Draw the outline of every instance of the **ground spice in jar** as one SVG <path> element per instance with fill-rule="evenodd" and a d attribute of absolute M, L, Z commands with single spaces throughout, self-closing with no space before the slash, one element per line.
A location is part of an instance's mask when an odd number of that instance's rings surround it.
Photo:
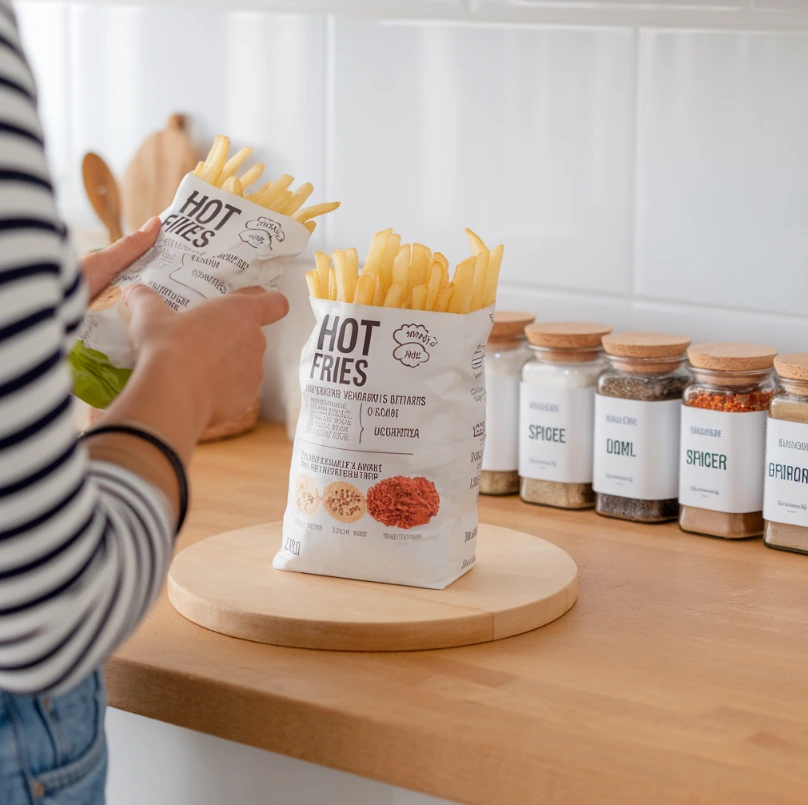
<path fill-rule="evenodd" d="M 610 365 L 600 376 L 596 400 L 594 488 L 596 492 L 596 511 L 601 515 L 653 524 L 678 517 L 678 467 L 680 402 L 683 391 L 690 378 L 683 366 L 685 352 L 690 339 L 672 335 L 637 333 L 604 336 L 603 342 Z"/>
<path fill-rule="evenodd" d="M 383 480 L 368 489 L 366 496 L 367 509 L 371 517 L 389 527 L 408 529 L 428 523 L 439 511 L 440 498 L 434 484 L 425 477 L 394 476 Z"/>
<path fill-rule="evenodd" d="M 594 506 L 592 478 L 593 425 L 595 390 L 598 378 L 605 364 L 601 346 L 601 338 L 612 330 L 608 325 L 577 322 L 552 322 L 532 325 L 525 329 L 533 356 L 523 367 L 520 397 L 520 496 L 525 502 L 569 509 L 584 509 Z"/>
<path fill-rule="evenodd" d="M 693 378 L 683 397 L 680 479 L 680 527 L 685 531 L 731 539 L 758 536 L 763 532 L 763 493 L 766 420 L 774 389 L 771 377 L 775 350 L 769 347 L 749 344 L 715 343 L 692 346 L 688 352 Z"/>
<path fill-rule="evenodd" d="M 484 362 L 486 383 L 486 438 L 482 460 L 479 490 L 482 495 L 503 495 L 514 494 L 519 491 L 518 456 L 519 432 L 519 390 L 522 367 L 529 355 L 525 345 L 524 330 L 535 318 L 532 314 L 506 311 L 495 311 L 492 330 L 488 340 Z"/>

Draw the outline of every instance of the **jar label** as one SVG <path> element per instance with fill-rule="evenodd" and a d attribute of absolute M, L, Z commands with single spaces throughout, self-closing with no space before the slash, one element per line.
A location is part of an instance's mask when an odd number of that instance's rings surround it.
<path fill-rule="evenodd" d="M 482 471 L 515 472 L 518 467 L 519 388 L 520 380 L 518 375 L 500 377 L 488 376 L 486 387 L 486 438 L 482 461 Z"/>
<path fill-rule="evenodd" d="M 573 389 L 549 388 L 521 382 L 519 417 L 519 474 L 523 477 L 567 483 L 590 483 L 592 479 L 593 424 L 595 387 Z"/>
<path fill-rule="evenodd" d="M 678 461 L 681 400 L 649 402 L 596 395 L 595 410 L 594 488 L 595 492 L 642 500 L 667 500 L 678 497 Z"/>
<path fill-rule="evenodd" d="M 727 513 L 761 512 L 763 501 L 763 476 L 767 412 L 723 412 L 683 406 L 680 459 L 680 504 Z"/>
<path fill-rule="evenodd" d="M 767 419 L 765 466 L 765 487 L 763 509 L 764 519 L 785 524 L 808 527 L 808 424 L 774 419 Z"/>

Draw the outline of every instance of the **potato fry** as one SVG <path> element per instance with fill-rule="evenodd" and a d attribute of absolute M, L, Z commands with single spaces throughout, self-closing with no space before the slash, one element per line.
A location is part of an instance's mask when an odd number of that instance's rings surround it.
<path fill-rule="evenodd" d="M 378 280 L 376 276 L 370 273 L 364 273 L 359 278 L 356 287 L 354 301 L 355 304 L 368 305 L 372 305 L 376 291 Z"/>
<path fill-rule="evenodd" d="M 323 298 L 321 292 L 320 279 L 316 269 L 313 269 L 306 272 L 305 276 L 309 291 L 310 296 L 314 298 Z"/>
<path fill-rule="evenodd" d="M 375 292 L 372 304 L 375 306 L 383 306 L 385 299 L 385 295 L 380 278 L 377 276 L 375 276 L 376 282 Z"/>
<path fill-rule="evenodd" d="M 456 267 L 453 279 L 454 291 L 449 305 L 448 312 L 459 314 L 464 314 L 470 312 L 470 307 L 475 269 L 477 261 L 477 257 L 469 257 L 459 263 Z"/>
<path fill-rule="evenodd" d="M 320 280 L 320 287 L 327 290 L 329 285 L 329 280 L 331 265 L 330 257 L 325 253 L 321 251 L 315 251 L 315 261 L 316 267 Z"/>
<path fill-rule="evenodd" d="M 313 233 L 317 225 L 317 221 L 308 221 L 304 223 L 304 225 L 311 235 L 312 232 Z"/>
<path fill-rule="evenodd" d="M 255 183 L 262 175 L 265 167 L 262 163 L 256 163 L 247 170 L 240 178 L 243 187 L 247 187 Z"/>
<path fill-rule="evenodd" d="M 278 212 L 282 209 L 289 200 L 291 198 L 292 192 L 288 190 L 286 190 L 273 202 L 271 204 L 267 205 L 267 209 Z"/>
<path fill-rule="evenodd" d="M 262 204 L 262 199 L 267 196 L 273 184 L 271 181 L 265 184 L 258 190 L 254 193 L 246 195 L 246 198 L 254 203 Z"/>
<path fill-rule="evenodd" d="M 486 250 L 479 253 L 477 257 L 472 287 L 472 293 L 470 305 L 470 310 L 476 310 L 481 308 L 483 304 L 488 266 L 490 253 Z"/>
<path fill-rule="evenodd" d="M 225 180 L 235 175 L 236 172 L 251 154 L 253 149 L 249 146 L 241 149 L 226 161 L 219 178 L 219 182 L 223 184 Z"/>
<path fill-rule="evenodd" d="M 447 312 L 450 303 L 453 296 L 454 289 L 454 285 L 451 281 L 441 290 L 435 302 L 434 310 L 437 312 Z"/>
<path fill-rule="evenodd" d="M 345 250 L 344 250 L 350 267 L 352 271 L 358 275 L 358 251 L 354 248 L 350 248 Z"/>
<path fill-rule="evenodd" d="M 412 294 L 411 307 L 412 310 L 424 310 L 428 292 L 428 287 L 424 284 L 419 284 L 412 289 L 411 296 Z"/>
<path fill-rule="evenodd" d="M 466 228 L 465 233 L 468 241 L 472 256 L 476 256 L 483 251 L 489 251 L 480 237 L 470 229 Z"/>
<path fill-rule="evenodd" d="M 232 176 L 223 182 L 223 184 L 221 189 L 238 196 L 243 196 L 243 187 L 238 177 Z"/>
<path fill-rule="evenodd" d="M 422 244 L 416 243 L 412 245 L 412 250 L 410 268 L 410 279 L 411 287 L 427 283 L 429 279 L 429 272 L 432 260 L 431 259 L 432 254 L 430 249 Z"/>
<path fill-rule="evenodd" d="M 382 259 L 388 240 L 392 233 L 392 228 L 378 232 L 374 235 L 368 250 L 367 256 L 363 268 L 363 273 L 365 271 L 379 275 L 381 268 Z"/>
<path fill-rule="evenodd" d="M 296 213 L 293 217 L 297 220 L 302 223 L 313 218 L 326 214 L 335 210 L 340 206 L 341 202 L 324 202 L 326 203 L 317 204 L 303 209 Z"/>
<path fill-rule="evenodd" d="M 197 164 L 194 170 L 193 169 L 193 174 L 199 177 L 201 177 L 203 171 L 205 166 L 205 162 L 201 161 L 197 163 Z"/>
<path fill-rule="evenodd" d="M 449 263 L 447 259 L 443 254 L 439 252 L 435 252 L 433 256 L 433 262 L 436 261 L 440 262 L 446 270 L 446 275 L 448 276 Z"/>
<path fill-rule="evenodd" d="M 389 308 L 399 308 L 401 307 L 405 297 L 405 290 L 403 286 L 397 284 L 393 284 L 385 297 L 383 306 Z"/>
<path fill-rule="evenodd" d="M 345 252 L 340 250 L 335 250 L 332 254 L 336 271 L 337 293 L 337 300 L 350 303 L 353 303 L 358 279 L 356 272 L 351 266 Z"/>
<path fill-rule="evenodd" d="M 409 244 L 404 244 L 399 250 L 392 263 L 391 278 L 392 276 L 391 284 L 398 284 L 409 291 L 409 268 L 410 264 L 411 248 Z"/>
<path fill-rule="evenodd" d="M 294 177 L 285 174 L 277 180 L 263 187 L 256 195 L 255 202 L 268 208 L 280 197 L 286 192 L 288 188 L 294 181 Z"/>
<path fill-rule="evenodd" d="M 401 247 L 401 236 L 393 232 L 387 241 L 382 257 L 379 276 L 382 282 L 383 289 L 386 293 L 394 282 L 393 277 L 393 263 Z"/>
<path fill-rule="evenodd" d="M 335 268 L 329 268 L 329 274 L 328 297 L 331 301 L 336 301 L 337 296 L 336 273 Z"/>
<path fill-rule="evenodd" d="M 424 308 L 426 310 L 433 310 L 439 293 L 442 288 L 444 275 L 444 271 L 443 267 L 439 262 L 435 261 L 432 265 L 431 272 L 427 288 L 428 290 Z"/>
<path fill-rule="evenodd" d="M 223 135 L 217 135 L 205 161 L 204 167 L 199 175 L 203 180 L 215 185 L 221 173 L 226 161 L 230 143 L 229 138 Z"/>
<path fill-rule="evenodd" d="M 481 307 L 487 307 L 495 302 L 496 298 L 498 282 L 504 250 L 504 245 L 499 245 L 490 252 L 484 295 Z"/>
<path fill-rule="evenodd" d="M 280 211 L 284 215 L 290 216 L 299 210 L 314 190 L 312 183 L 304 183 L 292 193 L 289 199 Z"/>

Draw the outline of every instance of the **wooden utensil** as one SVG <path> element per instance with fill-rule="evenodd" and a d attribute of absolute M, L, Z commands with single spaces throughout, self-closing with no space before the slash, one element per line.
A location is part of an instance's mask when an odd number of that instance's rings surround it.
<path fill-rule="evenodd" d="M 152 134 L 145 140 L 125 172 L 122 181 L 123 208 L 127 223 L 133 230 L 137 230 L 150 218 L 163 212 L 170 204 L 183 177 L 195 168 L 198 158 L 187 132 L 186 117 L 180 114 L 173 114 L 169 119 L 166 129 Z"/>
<path fill-rule="evenodd" d="M 107 229 L 111 244 L 122 237 L 120 196 L 117 183 L 110 169 L 101 157 L 94 153 L 87 153 L 84 158 L 82 166 L 82 171 L 85 188 L 90 202 L 101 221 Z"/>

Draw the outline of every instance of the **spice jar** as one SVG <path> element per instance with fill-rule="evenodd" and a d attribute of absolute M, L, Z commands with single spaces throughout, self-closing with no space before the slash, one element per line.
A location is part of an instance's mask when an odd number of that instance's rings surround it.
<path fill-rule="evenodd" d="M 533 358 L 523 366 L 520 396 L 519 455 L 520 496 L 526 502 L 572 509 L 590 508 L 594 505 L 592 482 L 593 423 L 595 391 L 598 377 L 605 364 L 600 339 L 612 329 L 602 324 L 554 322 L 531 325 L 526 331 Z"/>
<path fill-rule="evenodd" d="M 595 407 L 594 487 L 596 494 L 596 512 L 602 515 L 639 522 L 653 523 L 674 519 L 678 516 L 678 456 L 682 393 L 690 378 L 684 366 L 685 351 L 691 340 L 680 336 L 643 333 L 623 333 L 604 336 L 603 342 L 609 365 L 599 378 Z"/>
<path fill-rule="evenodd" d="M 770 547 L 808 554 L 808 461 L 805 454 L 808 449 L 808 352 L 778 356 L 774 362 L 780 386 L 772 398 L 767 421 L 763 515 L 764 519 L 764 543 Z"/>
<path fill-rule="evenodd" d="M 760 535 L 763 531 L 763 497 L 766 418 L 773 392 L 772 366 L 776 350 L 767 346 L 733 343 L 698 344 L 687 351 L 694 379 L 686 390 L 683 400 L 680 476 L 680 527 L 686 531 L 726 538 L 744 538 Z"/>
<path fill-rule="evenodd" d="M 518 449 L 519 387 L 522 367 L 529 355 L 524 339 L 524 327 L 536 319 L 532 314 L 506 311 L 496 311 L 484 361 L 486 382 L 486 439 L 482 459 L 482 467 L 479 490 L 481 494 L 496 495 L 516 494 L 519 490 Z"/>

